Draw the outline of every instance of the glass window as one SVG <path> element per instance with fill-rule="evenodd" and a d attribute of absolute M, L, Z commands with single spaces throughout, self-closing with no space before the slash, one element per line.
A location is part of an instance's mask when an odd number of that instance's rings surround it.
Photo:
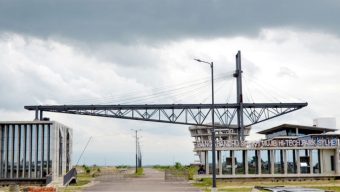
<path fill-rule="evenodd" d="M 223 151 L 221 152 L 222 160 L 222 174 L 232 174 L 232 166 L 231 151 Z"/>
<path fill-rule="evenodd" d="M 283 154 L 283 150 L 274 150 L 274 155 L 275 159 L 274 164 L 274 173 L 277 174 L 283 174 L 284 172 L 284 165 Z"/>
<path fill-rule="evenodd" d="M 235 162 L 236 166 L 235 173 L 238 174 L 243 174 L 245 173 L 245 169 L 243 168 L 245 168 L 244 163 L 245 163 L 244 158 L 244 151 L 242 150 L 238 151 L 234 151 L 235 153 L 235 157 L 236 161 Z"/>
<path fill-rule="evenodd" d="M 257 166 L 258 167 L 257 155 L 255 150 L 248 150 L 247 152 L 247 156 L 248 170 L 248 174 L 257 174 L 258 172 Z"/>
<path fill-rule="evenodd" d="M 33 154 L 33 140 L 32 142 L 33 134 L 33 125 L 30 124 L 29 126 L 28 124 L 26 137 L 27 141 L 27 158 L 26 162 L 27 172 L 27 177 L 29 177 L 29 173 L 33 172 L 32 171 L 33 166 L 32 165 L 33 157 L 32 152 Z M 32 177 L 32 173 L 30 176 Z"/>
<path fill-rule="evenodd" d="M 8 141 L 9 139 L 8 145 L 9 143 L 8 158 L 8 169 L 7 167 L 8 175 L 6 175 L 12 177 L 12 171 L 11 173 L 12 168 L 13 152 L 14 152 L 13 149 L 13 125 L 9 125 L 9 134 Z"/>
<path fill-rule="evenodd" d="M 47 159 L 49 163 L 48 164 L 48 174 L 52 172 L 52 164 L 51 151 L 50 153 L 51 147 L 51 137 L 52 139 L 51 127 L 52 126 L 48 125 L 47 136 L 48 140 L 47 141 L 47 148 L 46 146 L 47 152 Z"/>
<path fill-rule="evenodd" d="M 269 157 L 270 157 L 269 152 L 271 151 L 267 150 L 262 150 L 260 151 L 261 155 L 261 173 L 264 174 L 270 174 L 270 171 L 271 165 Z"/>
<path fill-rule="evenodd" d="M 31 168 L 31 178 L 32 176 L 34 179 L 36 170 L 35 168 L 36 164 L 36 152 L 37 148 L 36 144 L 35 140 L 36 142 L 36 132 L 37 134 L 36 129 L 37 131 L 36 126 L 37 125 L 32 125 L 32 142 L 31 140 L 32 148 L 32 153 Z"/>
<path fill-rule="evenodd" d="M 313 173 L 321 173 L 320 166 L 320 150 L 318 149 L 316 150 L 312 150 L 312 159 Z"/>
<path fill-rule="evenodd" d="M 62 168 L 63 156 L 63 152 L 62 154 L 63 150 L 63 138 L 61 132 L 61 130 L 59 130 L 59 176 L 62 176 Z M 209 161 L 210 161 L 211 158 L 209 158 Z M 210 163 L 209 163 L 209 167 L 210 167 Z M 208 169 L 210 170 L 210 168 Z"/>
<path fill-rule="evenodd" d="M 5 125 L 2 125 L 1 128 L 1 163 L 0 161 L 1 165 L 1 177 L 5 177 L 4 176 L 3 172 L 4 174 L 5 158 L 5 145 L 4 147 L 5 143 Z"/>
<path fill-rule="evenodd" d="M 297 172 L 296 156 L 295 150 L 287 150 L 287 173 L 290 174 L 296 174 Z"/>
<path fill-rule="evenodd" d="M 66 171 L 67 173 L 70 169 L 70 135 L 68 131 L 67 130 L 66 143 Z M 216 168 L 218 173 L 219 172 L 219 168 L 216 163 Z M 218 154 L 218 151 L 216 151 L 216 154 Z M 218 162 L 217 160 L 216 162 Z"/>
<path fill-rule="evenodd" d="M 14 153 L 14 162 L 13 167 L 14 177 L 16 177 L 16 175 L 18 167 L 18 149 L 19 151 L 18 146 L 19 142 L 18 139 L 19 131 L 19 127 L 18 125 L 14 125 L 13 138 L 14 144 L 13 148 L 14 147 L 13 151 Z"/>
<path fill-rule="evenodd" d="M 25 135 L 25 125 L 21 125 L 20 128 L 20 168 L 19 177 L 22 178 L 23 176 L 24 168 L 23 170 L 24 166 L 25 150 L 25 139 L 24 141 Z"/>
<path fill-rule="evenodd" d="M 303 173 L 310 173 L 310 163 L 309 150 L 299 150 L 300 166 L 300 172 Z"/>
<path fill-rule="evenodd" d="M 37 158 L 37 176 L 40 177 L 41 177 L 41 172 L 42 160 L 41 156 L 42 158 L 42 144 L 41 146 L 42 140 L 42 126 L 43 126 L 42 124 L 38 124 L 37 127 L 37 136 L 38 134 L 37 143 L 37 153 L 38 151 Z"/>
<path fill-rule="evenodd" d="M 48 137 L 48 124 L 45 124 L 44 127 L 44 156 L 43 169 L 44 169 L 43 173 L 43 177 L 47 175 L 47 159 L 48 161 L 47 155 L 48 147 L 47 143 Z"/>

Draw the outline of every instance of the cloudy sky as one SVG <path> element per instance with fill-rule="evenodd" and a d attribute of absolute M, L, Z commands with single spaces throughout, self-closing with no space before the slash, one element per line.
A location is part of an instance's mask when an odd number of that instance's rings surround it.
<path fill-rule="evenodd" d="M 193 57 L 215 62 L 216 84 L 216 102 L 235 102 L 235 82 L 231 75 L 235 67 L 235 54 L 241 49 L 244 72 L 244 84 L 245 100 L 251 102 L 309 102 L 309 107 L 285 116 L 254 126 L 252 133 L 282 123 L 292 123 L 311 125 L 314 117 L 335 117 L 340 123 L 340 84 L 340 24 L 340 2 L 335 0 L 321 1 L 310 0 L 290 1 L 261 0 L 257 1 L 187 0 L 136 0 L 106 1 L 102 0 L 46 1 L 10 1 L 0 0 L 0 112 L 1 120 L 32 120 L 34 114 L 24 110 L 23 105 L 50 104 L 95 104 L 152 103 L 206 103 L 210 101 L 209 88 L 209 66 L 195 62 Z M 93 136 L 89 146 L 80 162 L 90 164 L 134 164 L 134 137 L 132 129 L 142 129 L 141 140 L 145 164 L 170 164 L 176 161 L 188 164 L 196 159 L 192 151 L 193 147 L 187 126 L 57 114 L 48 113 L 46 116 L 72 127 L 74 135 L 74 163 L 78 160 L 80 154 L 88 139 Z M 260 135 L 252 135 L 249 139 L 257 139 Z M 185 89 L 178 92 L 178 88 L 185 85 Z"/>

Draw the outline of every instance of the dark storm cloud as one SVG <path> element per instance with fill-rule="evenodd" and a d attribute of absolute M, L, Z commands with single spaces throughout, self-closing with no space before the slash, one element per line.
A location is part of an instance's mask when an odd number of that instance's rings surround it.
<path fill-rule="evenodd" d="M 340 25 L 336 22 L 340 15 L 340 2 L 335 0 L 323 1 L 310 0 L 292 1 L 274 1 L 270 0 L 248 1 L 232 0 L 234 1 L 210 0 L 132 0 L 110 1 L 98 0 L 48 1 L 43 0 L 39 1 L 0 1 L 0 30 L 45 37 L 55 36 L 91 42 L 97 42 L 114 41 L 118 42 L 172 40 L 180 38 L 192 37 L 205 38 L 238 35 L 256 35 L 260 29 L 268 27 L 288 27 L 301 28 L 305 30 L 320 30 L 340 34 Z"/>

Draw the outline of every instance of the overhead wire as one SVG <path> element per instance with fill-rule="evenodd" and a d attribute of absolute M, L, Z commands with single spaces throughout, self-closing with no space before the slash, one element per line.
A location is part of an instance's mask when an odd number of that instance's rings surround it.
<path fill-rule="evenodd" d="M 155 98 L 160 97 L 170 97 L 179 96 L 187 94 L 191 94 L 192 92 L 209 86 L 209 81 L 207 82 L 201 83 L 200 86 L 193 86 L 185 87 L 188 89 L 183 89 L 170 92 L 165 92 L 161 94 L 147 96 L 147 97 L 138 98 L 134 100 L 130 100 L 127 102 L 121 101 L 119 101 L 124 103 L 124 104 L 128 103 L 144 101 L 146 100 Z M 220 77 L 215 79 L 215 80 L 220 81 L 218 80 L 222 79 L 226 77 Z"/>
<path fill-rule="evenodd" d="M 95 98 L 78 98 L 75 100 L 70 100 L 66 103 L 75 101 L 83 103 L 85 102 L 96 103 L 100 103 L 115 102 L 119 101 L 119 103 L 122 99 L 126 100 L 129 99 L 133 99 L 141 97 L 147 97 L 150 95 L 154 95 L 161 94 L 167 92 L 175 91 L 179 89 L 185 89 L 186 87 L 190 87 L 196 85 L 194 84 L 199 84 L 208 82 L 209 81 L 209 77 L 204 77 L 206 78 L 201 78 L 197 80 L 193 80 L 178 84 L 181 87 L 175 86 L 164 86 L 161 88 L 155 88 L 151 89 L 152 93 L 150 94 L 143 94 L 141 95 L 139 90 L 136 90 L 123 94 L 110 95 L 105 97 Z M 216 75 L 216 79 L 217 79 L 223 76 L 227 76 L 225 75 L 229 73 L 223 73 Z"/>
<path fill-rule="evenodd" d="M 288 93 L 283 93 L 287 91 L 283 91 L 279 89 L 281 88 L 277 86 L 276 85 L 274 89 L 274 86 L 267 82 L 262 81 L 256 77 L 251 80 L 256 83 L 256 86 L 260 89 L 262 89 L 265 93 L 266 91 L 266 95 L 270 95 L 275 100 L 280 102 L 287 101 L 297 100 L 298 101 L 303 101 L 303 100 L 299 98 Z M 269 89 L 271 90 L 268 90 Z"/>

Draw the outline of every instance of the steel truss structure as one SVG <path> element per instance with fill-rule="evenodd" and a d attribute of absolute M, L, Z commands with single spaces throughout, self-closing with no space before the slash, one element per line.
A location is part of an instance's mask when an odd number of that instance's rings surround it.
<path fill-rule="evenodd" d="M 179 124 L 192 125 L 207 126 L 211 127 L 212 153 L 212 162 L 213 188 L 216 188 L 216 172 L 215 129 L 222 128 L 236 128 L 230 124 L 233 122 L 238 126 L 236 127 L 240 142 L 245 140 L 244 128 L 297 110 L 309 105 L 306 103 L 243 103 L 242 82 L 241 53 L 239 50 L 236 56 L 236 69 L 233 75 L 236 79 L 237 89 L 236 93 L 237 99 L 236 103 L 228 104 L 214 104 L 213 62 L 207 62 L 196 59 L 196 61 L 210 64 L 212 76 L 212 104 L 167 104 L 145 105 L 74 105 L 34 106 L 24 106 L 28 110 L 35 110 L 35 119 L 43 119 L 43 112 L 53 112 L 73 114 L 106 117 L 134 120 Z M 208 117 L 210 113 L 211 121 Z M 136 161 L 137 164 L 137 156 Z"/>
<path fill-rule="evenodd" d="M 43 112 L 52 112 L 72 114 L 95 116 L 115 118 L 134 120 L 157 122 L 176 124 L 207 126 L 212 127 L 211 119 L 207 117 L 214 112 L 214 123 L 217 128 L 235 128 L 235 126 L 231 126 L 232 123 L 237 125 L 239 136 L 241 140 L 244 140 L 244 127 L 249 126 L 277 117 L 300 109 L 308 105 L 307 103 L 243 103 L 242 82 L 241 53 L 239 50 L 236 56 L 236 69 L 233 75 L 236 79 L 237 89 L 237 103 L 211 104 L 163 104 L 141 105 L 51 105 L 25 106 L 25 109 L 35 111 L 35 119 L 43 119 Z"/>
<path fill-rule="evenodd" d="M 158 122 L 166 123 L 192 125 L 211 126 L 209 117 L 212 109 L 212 104 L 157 104 L 155 105 L 62 105 L 40 106 L 25 106 L 25 109 L 36 111 L 36 119 L 39 119 L 39 111 L 40 113 L 40 120 L 43 116 L 42 112 L 52 112 L 73 114 L 94 116 L 115 118 L 135 120 Z M 292 112 L 308 105 L 305 103 L 243 103 L 243 115 L 246 119 L 244 126 L 249 126 L 258 123 Z M 236 117 L 238 106 L 238 104 L 230 104 L 214 104 L 215 116 L 215 123 L 216 127 L 229 128 Z"/>

